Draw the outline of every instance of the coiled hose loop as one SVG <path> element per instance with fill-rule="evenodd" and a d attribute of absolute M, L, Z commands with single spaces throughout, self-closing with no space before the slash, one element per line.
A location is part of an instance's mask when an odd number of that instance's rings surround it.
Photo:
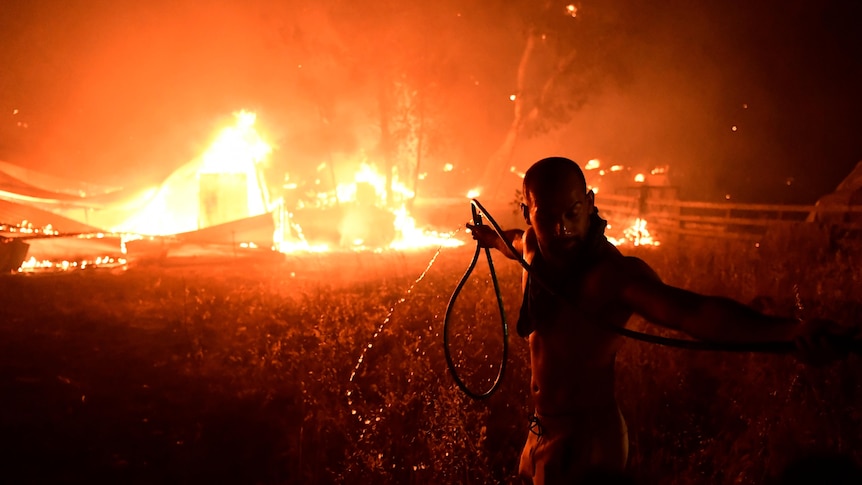
<path fill-rule="evenodd" d="M 502 381 L 506 366 L 508 350 L 508 330 L 503 303 L 498 281 L 489 248 L 484 248 L 494 289 L 501 322 L 502 334 L 502 355 L 497 376 L 489 389 L 483 392 L 472 391 L 459 376 L 451 355 L 450 347 L 451 317 L 454 305 L 461 291 L 468 280 L 478 261 L 482 249 L 478 243 L 469 266 L 451 295 L 447 307 L 444 319 L 443 341 L 444 351 L 449 371 L 458 387 L 471 398 L 479 400 L 488 398 L 498 389 Z M 485 210 L 479 209 L 478 201 L 473 199 L 471 206 L 473 222 L 476 225 L 482 225 L 482 214 Z"/>

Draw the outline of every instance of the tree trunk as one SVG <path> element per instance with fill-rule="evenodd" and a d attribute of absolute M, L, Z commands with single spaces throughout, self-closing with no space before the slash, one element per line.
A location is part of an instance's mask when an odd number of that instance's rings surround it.
<path fill-rule="evenodd" d="M 503 142 L 489 159 L 480 183 L 482 195 L 493 198 L 497 197 L 504 174 L 511 162 L 513 152 L 521 132 L 524 121 L 524 112 L 527 108 L 524 98 L 526 94 L 525 81 L 528 67 L 535 49 L 536 41 L 535 29 L 531 28 L 528 33 L 526 42 L 518 66 L 516 82 L 513 117 Z"/>

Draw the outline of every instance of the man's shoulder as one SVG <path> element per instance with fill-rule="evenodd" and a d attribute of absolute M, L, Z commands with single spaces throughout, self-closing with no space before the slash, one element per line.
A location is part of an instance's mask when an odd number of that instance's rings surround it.
<path fill-rule="evenodd" d="M 615 246 L 608 241 L 600 252 L 595 269 L 603 273 L 612 273 L 613 275 L 627 279 L 631 278 L 642 279 L 640 278 L 658 279 L 656 272 L 649 264 L 639 257 L 624 254 Z"/>
<path fill-rule="evenodd" d="M 522 237 L 523 240 L 526 244 L 535 245 L 537 244 L 535 231 L 532 226 L 528 226 L 527 228 L 523 230 Z"/>

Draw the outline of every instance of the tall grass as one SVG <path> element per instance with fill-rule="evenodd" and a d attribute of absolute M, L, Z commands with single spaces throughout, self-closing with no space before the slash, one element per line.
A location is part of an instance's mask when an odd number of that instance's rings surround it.
<path fill-rule="evenodd" d="M 136 267 L 115 275 L 101 272 L 0 278 L 4 299 L 2 332 L 7 374 L 19 379 L 12 390 L 57 400 L 9 429 L 12 437 L 28 434 L 30 447 L 17 452 L 19 467 L 34 457 L 63 453 L 83 431 L 89 454 L 72 463 L 60 478 L 96 477 L 140 481 L 171 479 L 272 483 L 516 483 L 517 461 L 527 432 L 529 365 L 525 341 L 512 335 L 506 376 L 500 391 L 485 401 L 470 401 L 453 383 L 443 357 L 441 326 L 448 299 L 471 256 L 472 248 L 445 250 L 420 282 L 415 281 L 433 253 L 341 254 Z M 816 450 L 842 452 L 862 460 L 862 394 L 858 357 L 824 368 L 803 367 L 788 356 L 692 352 L 627 341 L 618 358 L 618 393 L 631 434 L 630 472 L 643 483 L 764 483 L 799 453 Z M 807 314 L 858 321 L 862 288 L 855 269 L 860 254 L 848 249 L 801 254 L 717 243 L 689 243 L 633 252 L 654 266 L 665 281 L 698 291 L 767 303 L 769 312 L 793 311 L 797 292 Z M 455 306 L 452 344 L 459 370 L 477 389 L 489 385 L 499 364 L 502 333 L 486 265 L 480 263 Z M 495 260 L 508 316 L 513 321 L 520 303 L 520 267 L 497 256 Z M 43 430 L 35 424 L 46 418 L 55 424 L 54 431 Z M 638 319 L 633 327 L 661 332 Z M 74 427 L 62 416 L 75 415 Z"/>

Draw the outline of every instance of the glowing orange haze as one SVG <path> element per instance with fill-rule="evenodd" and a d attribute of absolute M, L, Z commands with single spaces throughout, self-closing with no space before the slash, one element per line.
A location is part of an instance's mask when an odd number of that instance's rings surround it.
<path fill-rule="evenodd" d="M 282 210 L 286 211 L 287 218 L 276 218 L 290 222 L 294 227 L 277 227 L 273 239 L 273 248 L 282 252 L 305 251 L 325 251 L 333 248 L 309 244 L 302 236 L 303 232 L 291 221 L 293 207 L 284 207 L 284 198 L 270 194 L 262 173 L 273 148 L 255 128 L 256 116 L 253 112 L 241 111 L 235 114 L 235 125 L 224 128 L 200 157 L 168 178 L 145 207 L 114 230 L 118 232 L 148 235 L 167 235 L 197 230 L 200 219 L 200 203 L 199 178 L 206 174 L 233 174 L 245 179 L 247 198 L 246 216 L 251 217 Z M 362 161 L 351 180 L 337 184 L 334 193 L 318 193 L 320 199 L 336 198 L 336 204 L 349 204 L 357 201 L 358 183 L 373 187 L 376 201 L 393 200 L 407 200 L 413 197 L 413 192 L 395 177 L 388 188 L 386 177 L 372 164 Z M 396 207 L 387 209 L 394 215 L 394 239 L 388 246 L 394 249 L 406 249 L 433 246 L 458 246 L 464 243 L 443 234 L 419 228 L 403 203 Z M 350 249 L 380 249 L 366 247 L 363 240 L 350 241 Z M 370 224 L 372 221 L 349 221 L 353 224 Z M 292 229 L 299 234 L 298 238 L 289 236 Z M 388 193 L 397 194 L 397 198 L 387 197 Z"/>

